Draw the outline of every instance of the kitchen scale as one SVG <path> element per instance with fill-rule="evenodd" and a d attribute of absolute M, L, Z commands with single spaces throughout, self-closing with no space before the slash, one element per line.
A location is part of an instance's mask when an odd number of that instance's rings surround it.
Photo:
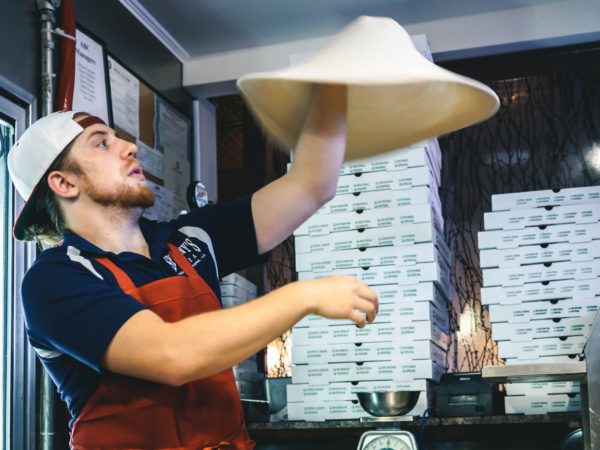
<path fill-rule="evenodd" d="M 357 393 L 359 402 L 364 410 L 369 413 L 372 417 L 361 418 L 362 422 L 380 423 L 386 428 L 390 425 L 389 422 L 406 421 L 412 420 L 404 415 L 413 409 L 419 397 L 420 391 L 397 391 L 395 392 L 361 393 Z M 418 446 L 412 433 L 397 429 L 380 429 L 382 430 L 367 431 L 361 435 L 358 445 L 357 450 L 418 450 Z"/>
<path fill-rule="evenodd" d="M 357 450 L 419 450 L 413 435 L 409 432 L 398 430 L 377 430 L 365 432 L 361 437 L 358 445 Z"/>

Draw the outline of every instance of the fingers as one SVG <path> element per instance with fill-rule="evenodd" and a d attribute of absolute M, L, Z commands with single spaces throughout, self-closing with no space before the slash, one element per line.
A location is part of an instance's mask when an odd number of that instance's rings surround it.
<path fill-rule="evenodd" d="M 378 299 L 377 292 L 364 283 L 357 280 L 358 283 L 357 288 L 357 296 L 360 298 L 355 306 L 367 314 L 367 320 L 370 324 L 372 322 L 377 314 L 378 310 Z"/>
<path fill-rule="evenodd" d="M 363 313 L 363 315 L 368 323 L 372 323 L 376 316 L 378 311 L 378 307 L 377 302 L 361 299 L 356 302 L 355 307 L 356 308 Z"/>
<path fill-rule="evenodd" d="M 366 324 L 367 322 L 365 313 L 357 309 L 354 309 L 350 314 L 350 315 L 349 319 L 353 321 L 359 328 L 363 328 Z"/>

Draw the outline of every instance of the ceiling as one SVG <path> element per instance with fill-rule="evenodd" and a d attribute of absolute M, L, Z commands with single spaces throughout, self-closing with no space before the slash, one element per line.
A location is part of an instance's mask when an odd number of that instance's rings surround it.
<path fill-rule="evenodd" d="M 172 44 L 178 45 L 181 53 L 177 56 L 183 61 L 216 53 L 305 39 L 333 35 L 359 15 L 390 16 L 403 25 L 426 22 L 529 7 L 546 3 L 556 3 L 557 0 L 250 0 L 120 0 L 126 7 L 139 16 L 143 16 L 145 22 L 154 21 L 155 27 L 163 28 L 164 35 L 172 37 Z"/>

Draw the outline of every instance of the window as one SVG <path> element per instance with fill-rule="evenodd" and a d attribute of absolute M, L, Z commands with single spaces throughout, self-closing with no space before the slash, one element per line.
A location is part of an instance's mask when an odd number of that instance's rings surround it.
<path fill-rule="evenodd" d="M 0 76 L 0 194 L 1 198 L 0 221 L 0 250 L 1 254 L 0 277 L 1 292 L 0 317 L 0 375 L 2 383 L 0 389 L 0 448 L 17 448 L 27 450 L 35 450 L 36 424 L 35 392 L 36 388 L 36 363 L 34 355 L 27 342 L 21 308 L 20 283 L 25 272 L 35 257 L 35 247 L 15 241 L 12 236 L 12 226 L 16 211 L 21 209 L 23 202 L 14 189 L 9 178 L 7 166 L 7 156 L 10 148 L 29 123 L 34 105 L 34 98 Z"/>
<path fill-rule="evenodd" d="M 12 290 L 11 281 L 12 262 L 10 256 L 12 252 L 9 234 L 4 231 L 0 244 L 0 251 L 2 255 L 2 268 L 0 278 L 0 284 L 2 295 L 2 303 L 0 307 L 0 322 L 2 329 L 0 336 L 1 359 L 3 363 L 0 369 L 0 377 L 2 382 L 0 394 L 0 403 L 2 407 L 2 428 L 0 432 L 1 441 L 4 443 L 3 447 L 8 448 L 5 435 L 9 427 L 10 407 L 10 397 L 11 375 L 8 364 L 11 345 L 11 330 L 10 321 L 11 313 L 10 309 L 11 303 L 10 299 Z M 12 218 L 10 213 L 12 209 L 8 175 L 6 168 L 6 156 L 14 138 L 14 127 L 0 118 L 0 151 L 2 166 L 0 173 L 0 190 L 2 197 L 2 209 L 0 219 L 0 230 L 9 230 Z"/>

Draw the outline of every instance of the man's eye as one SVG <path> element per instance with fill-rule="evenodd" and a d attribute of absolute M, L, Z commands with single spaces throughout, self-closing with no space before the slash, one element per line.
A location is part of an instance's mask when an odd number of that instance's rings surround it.
<path fill-rule="evenodd" d="M 108 140 L 104 139 L 102 140 L 98 143 L 99 148 L 100 147 L 104 147 L 103 148 L 107 147 L 107 141 Z"/>

